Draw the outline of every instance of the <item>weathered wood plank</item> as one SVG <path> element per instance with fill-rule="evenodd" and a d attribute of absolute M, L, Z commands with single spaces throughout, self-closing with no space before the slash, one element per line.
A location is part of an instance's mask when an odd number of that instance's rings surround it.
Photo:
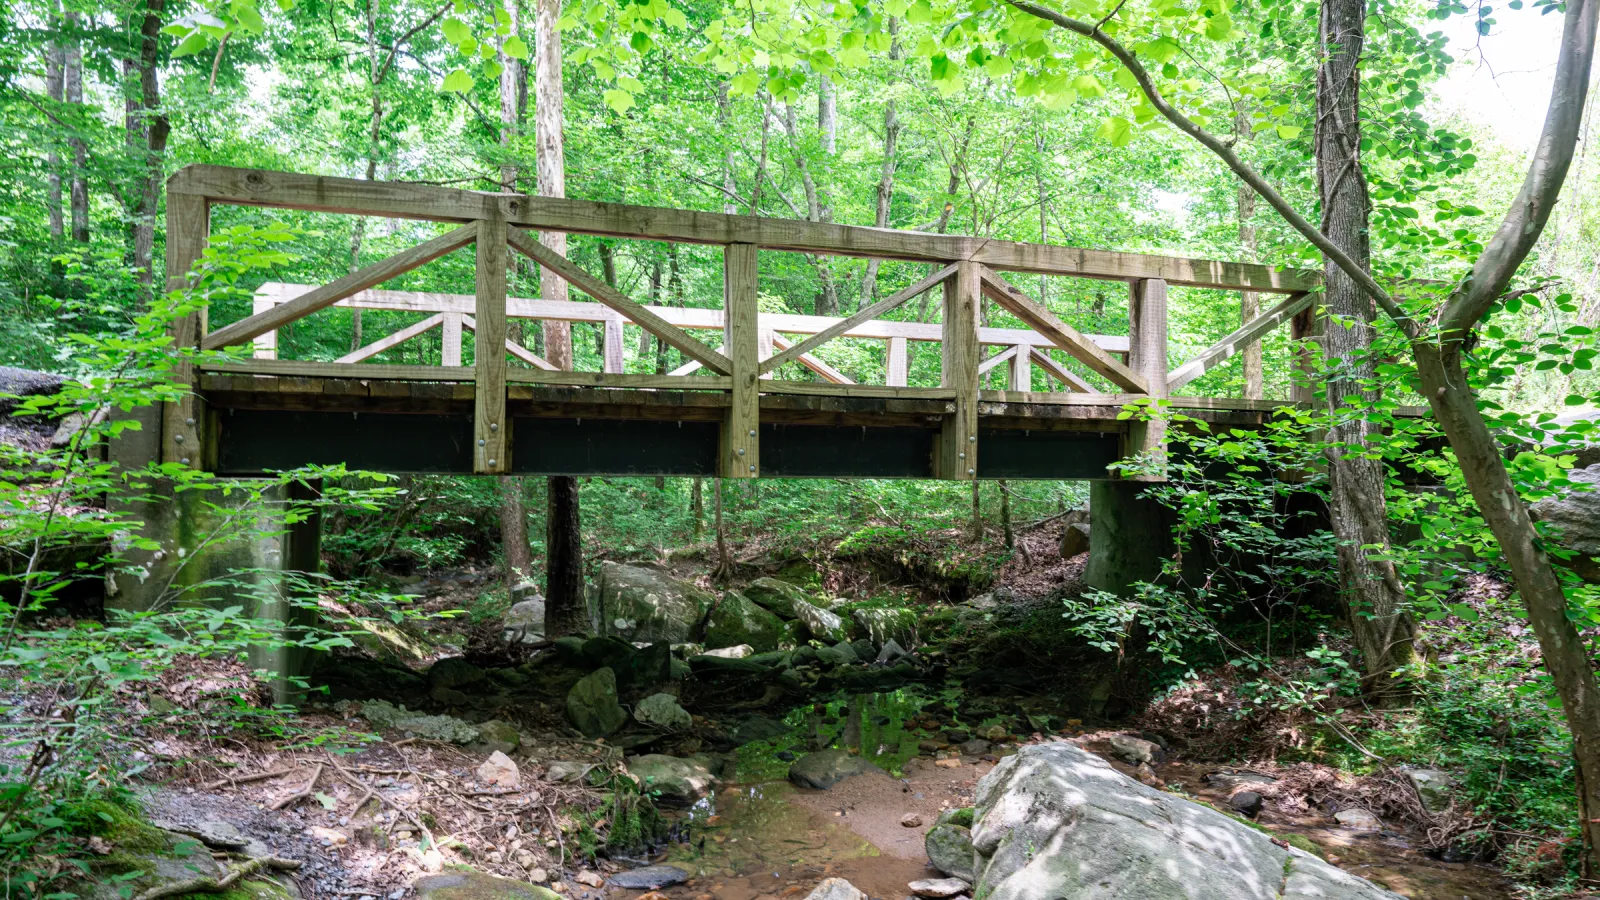
<path fill-rule="evenodd" d="M 267 311 L 233 323 L 207 336 L 203 345 L 207 349 L 217 349 L 246 341 L 328 306 L 357 292 L 387 281 L 472 242 L 478 237 L 479 225 L 470 223 L 400 253 L 368 266 L 324 286 L 316 288 L 289 301 L 277 304 Z"/>
<path fill-rule="evenodd" d="M 1291 296 L 1221 339 L 1168 375 L 1167 387 L 1170 393 L 1179 389 L 1250 345 L 1312 305 L 1315 296 L 1309 294 L 1291 295 Z"/>
<path fill-rule="evenodd" d="M 476 265 L 476 314 L 474 318 L 475 403 L 474 412 L 474 472 L 478 474 L 504 474 L 510 472 L 509 421 L 506 416 L 507 265 L 508 261 L 507 245 L 508 227 L 503 219 L 496 215 L 480 220 Z"/>
<path fill-rule="evenodd" d="M 1009 387 L 1013 390 L 1027 391 L 1031 389 L 1032 374 L 1031 367 L 1032 346 L 1018 345 L 1016 354 L 1012 357 L 1009 374 Z"/>
<path fill-rule="evenodd" d="M 955 400 L 960 393 L 954 389 L 852 384 L 846 385 L 840 384 L 779 381 L 762 381 L 760 389 L 763 393 L 846 398 L 864 397 L 921 400 Z"/>
<path fill-rule="evenodd" d="M 888 341 L 886 368 L 886 383 L 891 386 L 904 386 L 908 383 L 909 355 L 908 340 L 904 337 L 890 337 Z"/>
<path fill-rule="evenodd" d="M 731 364 L 728 374 L 732 377 L 731 400 L 721 433 L 719 469 L 723 477 L 750 478 L 759 477 L 759 398 L 760 384 L 757 247 L 753 244 L 737 243 L 724 247 L 724 305 L 727 321 L 723 345 Z"/>
<path fill-rule="evenodd" d="M 203 466 L 206 459 L 206 449 L 203 444 L 205 410 L 202 400 L 195 391 L 197 374 L 190 358 L 182 358 L 173 366 L 172 375 L 174 381 L 188 389 L 177 401 L 163 404 L 161 415 L 161 462 Z M 190 273 L 196 261 L 201 258 L 209 236 L 209 210 L 207 201 L 202 197 L 180 196 L 169 198 L 167 209 L 166 286 L 167 291 L 182 290 L 189 286 Z M 206 322 L 203 310 L 176 319 L 171 326 L 174 347 L 190 352 L 204 345 Z"/>
<path fill-rule="evenodd" d="M 336 363 L 358 363 L 442 325 L 446 314 L 438 313 L 355 350 L 337 359 Z"/>
<path fill-rule="evenodd" d="M 955 392 L 955 411 L 946 417 L 935 440 L 933 472 L 937 478 L 952 480 L 973 480 L 976 476 L 977 454 L 977 432 L 978 368 L 980 364 L 978 325 L 981 313 L 982 265 L 970 262 L 959 263 L 955 276 L 944 281 L 943 313 L 941 351 L 941 387 Z"/>
<path fill-rule="evenodd" d="M 462 335 L 465 315 L 461 313 L 448 312 L 443 314 L 441 337 L 441 364 L 450 367 L 460 366 L 462 358 Z"/>
<path fill-rule="evenodd" d="M 610 314 L 605 318 L 602 344 L 603 348 L 602 368 L 604 372 L 615 373 L 624 373 L 624 321 L 621 315 L 610 309 Z"/>
<path fill-rule="evenodd" d="M 980 376 L 987 373 L 997 366 L 1014 358 L 1019 350 L 1019 346 L 1012 346 L 986 358 L 979 365 L 977 371 Z"/>
<path fill-rule="evenodd" d="M 762 372 L 770 372 L 783 363 L 800 356 L 866 322 L 874 320 L 883 314 L 898 307 L 942 282 L 954 273 L 956 266 L 953 264 L 942 268 L 904 289 L 859 311 L 855 314 L 838 322 L 762 364 Z"/>
<path fill-rule="evenodd" d="M 288 377 L 295 376 L 324 378 L 369 379 L 452 382 L 473 380 L 475 370 L 471 367 L 452 367 L 406 364 L 342 363 L 310 361 L 245 359 L 208 361 L 201 368 L 206 372 Z"/>
<path fill-rule="evenodd" d="M 327 177 L 215 166 L 188 166 L 171 177 L 168 190 L 202 195 L 217 202 L 381 216 L 449 220 L 480 219 L 503 204 L 511 224 L 536 230 L 713 244 L 750 243 L 765 249 L 942 263 L 968 259 L 1002 270 L 1119 280 L 1162 278 L 1173 284 L 1294 294 L 1318 288 L 1321 274 L 1307 270 L 1278 270 L 1268 266 L 1007 242 L 971 237 L 552 198 L 489 194 L 435 186 Z"/>
<path fill-rule="evenodd" d="M 1168 398 L 1168 285 L 1159 279 L 1143 279 L 1130 284 L 1130 317 L 1131 347 L 1130 366 L 1139 373 L 1148 386 L 1147 395 L 1152 401 Z M 1148 417 L 1133 419 L 1130 423 L 1127 438 L 1127 455 L 1148 455 L 1159 467 L 1158 471 L 1136 476 L 1136 480 L 1157 481 L 1165 479 L 1167 411 L 1152 408 Z"/>
<path fill-rule="evenodd" d="M 1131 368 L 1123 365 L 1083 335 L 1072 328 L 1044 306 L 988 268 L 984 268 L 981 277 L 984 293 L 1038 332 L 1050 343 L 1066 352 L 1120 387 L 1143 393 L 1149 390 L 1146 380 Z"/>
<path fill-rule="evenodd" d="M 261 359 L 272 359 L 277 357 L 278 341 L 277 331 L 273 330 L 257 336 L 253 339 L 254 349 L 252 356 Z M 272 297 L 259 291 L 252 299 L 252 315 L 260 314 L 271 308 L 277 301 Z"/>
<path fill-rule="evenodd" d="M 693 359 L 721 374 L 731 374 L 728 358 L 695 339 L 662 318 L 544 246 L 532 236 L 520 229 L 512 228 L 508 230 L 508 240 L 513 247 L 563 279 L 629 319 Z"/>
<path fill-rule="evenodd" d="M 1071 390 L 1087 394 L 1097 393 L 1094 388 L 1074 372 L 1064 367 L 1051 357 L 1041 347 L 1031 346 L 1029 348 L 1031 358 L 1050 375 L 1063 383 Z"/>

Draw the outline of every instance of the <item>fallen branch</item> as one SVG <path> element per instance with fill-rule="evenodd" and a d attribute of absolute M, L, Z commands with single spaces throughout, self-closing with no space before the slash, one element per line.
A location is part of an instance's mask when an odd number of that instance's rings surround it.
<path fill-rule="evenodd" d="M 293 772 L 293 768 L 285 768 L 252 774 L 226 778 L 203 785 L 204 790 L 212 790 L 284 776 Z"/>
<path fill-rule="evenodd" d="M 241 879 L 267 869 L 290 871 L 299 869 L 302 865 L 300 861 L 273 857 L 260 857 L 248 861 L 231 870 L 221 878 L 199 877 L 155 886 L 138 895 L 134 900 L 153 900 L 197 892 L 220 893 L 228 891 Z"/>
<path fill-rule="evenodd" d="M 280 810 L 311 795 L 324 770 L 324 764 L 318 763 L 311 777 L 302 789 L 271 804 L 269 808 L 275 810 Z"/>

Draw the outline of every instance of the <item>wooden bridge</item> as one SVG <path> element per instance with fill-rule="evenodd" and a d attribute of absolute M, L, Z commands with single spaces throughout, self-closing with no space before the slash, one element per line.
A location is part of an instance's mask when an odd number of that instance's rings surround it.
<path fill-rule="evenodd" d="M 1279 402 L 1179 396 L 1183 386 L 1285 322 L 1297 339 L 1312 334 L 1319 273 L 1251 265 L 988 240 L 975 238 L 221 167 L 190 166 L 168 181 L 168 289 L 182 289 L 207 240 L 211 206 L 233 204 L 449 223 L 451 230 L 324 286 L 265 284 L 249 316 L 209 331 L 204 312 L 179 323 L 177 341 L 209 350 L 252 344 L 254 356 L 210 361 L 184 373 L 192 394 L 162 412 L 159 456 L 232 475 L 335 461 L 375 470 L 499 474 L 600 474 L 1106 479 L 1110 463 L 1164 445 L 1164 425 L 1119 417 L 1128 403 L 1155 397 L 1188 416 L 1230 424 L 1258 424 Z M 642 305 L 539 242 L 549 232 L 722 246 L 723 309 L 691 309 Z M 758 311 L 758 254 L 763 250 L 927 263 L 928 275 L 844 319 Z M 1276 305 L 1175 369 L 1168 371 L 1167 310 L 1169 284 L 1281 295 Z M 331 362 L 278 359 L 277 329 L 333 305 L 419 313 L 420 320 Z M 1011 281 L 1008 272 L 1122 281 L 1130 287 L 1130 335 L 1083 335 Z M 508 320 L 590 322 L 604 330 L 601 372 L 562 371 L 508 337 Z M 450 294 L 381 290 L 383 283 L 470 244 L 476 252 L 474 293 Z M 860 384 L 814 354 L 836 337 L 884 342 L 884 384 Z M 597 302 L 554 302 L 507 296 L 507 269 L 515 251 Z M 627 373 L 623 329 L 631 323 L 682 353 L 687 364 L 665 374 Z M 440 366 L 369 362 L 408 341 L 431 340 L 437 330 Z M 938 324 L 885 320 L 883 314 L 937 287 L 942 313 Z M 939 345 L 939 384 L 908 384 L 909 347 L 917 341 Z M 1025 329 L 989 328 L 979 322 L 984 297 L 1029 326 Z M 1008 390 L 982 389 L 998 366 L 1006 366 Z M 1033 391 L 1035 367 L 1059 389 Z M 718 347 L 691 333 L 721 332 Z"/>

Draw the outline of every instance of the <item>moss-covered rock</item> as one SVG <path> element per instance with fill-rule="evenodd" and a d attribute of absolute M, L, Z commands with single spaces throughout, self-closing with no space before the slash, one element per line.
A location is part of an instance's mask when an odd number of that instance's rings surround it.
<path fill-rule="evenodd" d="M 704 644 L 707 648 L 714 649 L 747 644 L 759 653 L 776 650 L 786 633 L 782 620 L 778 616 L 756 604 L 737 591 L 728 591 L 709 614 Z"/>
<path fill-rule="evenodd" d="M 859 608 L 852 611 L 851 615 L 859 631 L 879 649 L 892 639 L 903 648 L 910 649 L 916 646 L 918 635 L 918 616 L 913 610 L 902 608 Z"/>
<path fill-rule="evenodd" d="M 539 885 L 499 877 L 471 870 L 460 870 L 418 878 L 412 886 L 418 900 L 562 900 L 561 895 Z"/>
<path fill-rule="evenodd" d="M 607 562 L 602 564 L 597 590 L 602 633 L 618 635 L 629 641 L 678 643 L 697 639 L 703 621 L 715 601 L 713 594 L 694 585 L 652 569 Z"/>
<path fill-rule="evenodd" d="M 588 738 L 598 738 L 610 735 L 627 722 L 628 714 L 620 705 L 617 695 L 617 684 L 615 674 L 610 668 L 601 668 L 580 680 L 569 691 L 566 701 L 568 719 Z"/>
<path fill-rule="evenodd" d="M 774 578 L 766 577 L 752 582 L 743 592 L 748 599 L 784 619 L 793 619 L 797 617 L 792 606 L 796 603 L 812 603 L 811 597 L 805 590 L 789 582 Z"/>

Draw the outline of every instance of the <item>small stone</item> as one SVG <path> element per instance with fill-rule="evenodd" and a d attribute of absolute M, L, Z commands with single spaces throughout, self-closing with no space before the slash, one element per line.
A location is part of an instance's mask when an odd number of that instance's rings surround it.
<path fill-rule="evenodd" d="M 804 900 L 867 900 L 866 895 L 845 879 L 834 877 L 823 880 Z"/>
<path fill-rule="evenodd" d="M 997 742 L 1006 740 L 1010 735 L 1009 731 L 1003 726 L 997 724 L 989 726 L 978 731 L 978 736 L 992 742 Z"/>
<path fill-rule="evenodd" d="M 533 862 L 535 858 L 531 851 L 523 849 L 518 849 L 513 852 L 513 859 L 516 864 L 524 868 L 528 868 Z"/>
<path fill-rule="evenodd" d="M 730 659 L 742 659 L 754 655 L 755 651 L 754 647 L 748 644 L 741 644 L 735 646 L 710 650 L 706 651 L 703 655 L 712 657 Z"/>
<path fill-rule="evenodd" d="M 941 742 L 929 740 L 920 742 L 918 746 L 919 751 L 926 754 L 934 754 L 944 749 L 945 745 Z"/>
<path fill-rule="evenodd" d="M 905 827 L 912 828 L 920 827 L 923 823 L 922 817 L 915 813 L 906 813 L 901 820 L 901 825 Z"/>
<path fill-rule="evenodd" d="M 935 766 L 940 768 L 955 769 L 961 767 L 961 760 L 957 757 L 940 759 L 934 761 Z"/>
<path fill-rule="evenodd" d="M 549 875 L 546 869 L 541 868 L 533 868 L 528 874 L 529 880 L 538 883 L 544 883 L 549 881 Z"/>
<path fill-rule="evenodd" d="M 1160 790 L 1164 788 L 1164 785 L 1156 774 L 1153 768 L 1147 763 L 1140 763 L 1135 770 L 1135 774 L 1138 780 L 1147 786 Z"/>
<path fill-rule="evenodd" d="M 961 879 L 955 878 L 943 878 L 919 880 L 909 883 L 908 887 L 916 896 L 944 900 L 956 897 L 967 892 L 971 887 L 969 883 Z"/>
<path fill-rule="evenodd" d="M 518 787 L 520 783 L 520 773 L 515 762 L 499 750 L 495 750 L 477 770 L 477 776 L 479 780 L 489 785 L 512 788 Z"/>
<path fill-rule="evenodd" d="M 1260 793 L 1253 791 L 1240 791 L 1229 798 L 1229 805 L 1238 812 L 1253 818 L 1261 812 L 1264 806 L 1264 798 Z"/>
<path fill-rule="evenodd" d="M 614 874 L 609 880 L 612 885 L 631 890 L 646 890 L 653 891 L 683 883 L 689 879 L 690 873 L 676 866 L 659 864 Z"/>
<path fill-rule="evenodd" d="M 605 883 L 605 879 L 596 872 L 585 870 L 578 873 L 575 880 L 586 886 L 597 888 L 603 887 Z"/>
<path fill-rule="evenodd" d="M 980 739 L 973 739 L 960 744 L 959 748 L 962 754 L 972 756 L 981 756 L 990 750 L 992 745 L 989 741 Z"/>
<path fill-rule="evenodd" d="M 634 899 L 637 900 L 669 900 L 667 895 L 658 891 L 650 891 Z"/>
<path fill-rule="evenodd" d="M 1360 831 L 1381 831 L 1383 827 L 1381 822 L 1373 813 L 1361 808 L 1354 807 L 1340 810 L 1334 814 L 1334 818 L 1341 826 Z"/>
<path fill-rule="evenodd" d="M 1129 735 L 1115 734 L 1108 738 L 1114 755 L 1131 765 L 1147 764 L 1154 765 L 1160 764 L 1164 758 L 1164 752 L 1156 743 Z"/>
<path fill-rule="evenodd" d="M 327 846 L 336 847 L 345 845 L 348 841 L 348 836 L 339 830 L 320 826 L 312 826 L 308 831 L 309 835 L 315 840 Z"/>
<path fill-rule="evenodd" d="M 958 728 L 948 728 L 943 732 L 943 736 L 946 741 L 951 744 L 961 744 L 971 739 L 971 735 L 966 729 Z"/>

